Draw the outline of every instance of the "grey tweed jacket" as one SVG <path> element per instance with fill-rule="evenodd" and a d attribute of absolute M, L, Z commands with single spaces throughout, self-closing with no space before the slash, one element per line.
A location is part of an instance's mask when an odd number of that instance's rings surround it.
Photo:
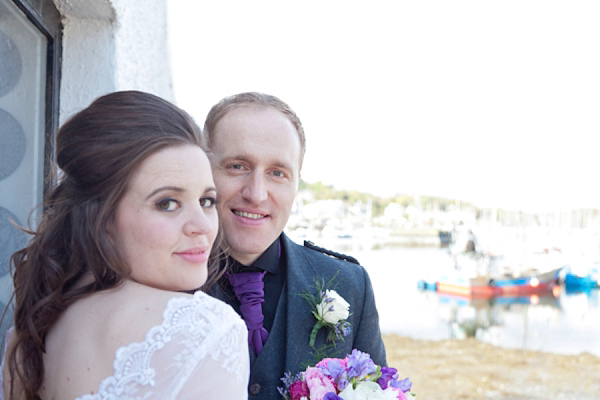
<path fill-rule="evenodd" d="M 362 266 L 326 255 L 316 250 L 296 244 L 283 234 L 283 244 L 287 267 L 286 280 L 277 307 L 273 325 L 267 341 L 258 357 L 250 351 L 251 370 L 248 399 L 282 399 L 276 388 L 283 386 L 281 379 L 286 371 L 295 374 L 310 364 L 314 365 L 316 358 L 313 350 L 309 345 L 309 337 L 316 320 L 306 299 L 298 295 L 310 291 L 316 295 L 315 278 L 322 278 L 326 283 L 337 273 L 335 290 L 350 304 L 350 315 L 348 319 L 353 332 L 342 340 L 336 341 L 336 346 L 328 353 L 329 357 L 344 357 L 355 348 L 370 354 L 375 363 L 379 365 L 386 365 L 386 354 L 379 327 L 379 319 L 370 278 Z M 318 348 L 326 343 L 327 330 L 323 327 L 318 333 L 315 345 Z M 213 294 L 221 298 L 217 290 Z"/>

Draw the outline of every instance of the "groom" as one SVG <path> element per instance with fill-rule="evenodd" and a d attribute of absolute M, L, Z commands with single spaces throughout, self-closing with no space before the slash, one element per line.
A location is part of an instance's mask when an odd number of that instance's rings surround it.
<path fill-rule="evenodd" d="M 229 303 L 245 320 L 249 329 L 251 370 L 248 399 L 280 399 L 277 387 L 283 386 L 281 379 L 286 371 L 295 374 L 316 360 L 315 349 L 327 349 L 330 357 L 344 357 L 355 348 L 370 354 L 376 365 L 386 365 L 386 359 L 372 287 L 368 274 L 354 259 L 337 254 L 329 255 L 309 243 L 301 246 L 291 241 L 283 232 L 289 217 L 298 186 L 305 149 L 305 136 L 300 120 L 289 106 L 276 97 L 259 93 L 242 93 L 224 99 L 213 107 L 207 116 L 203 133 L 208 148 L 219 199 L 218 204 L 219 217 L 230 258 L 230 272 L 213 290 L 214 295 Z M 327 348 L 327 328 L 320 328 L 312 348 L 308 342 L 316 319 L 308 302 L 301 294 L 318 295 L 315 281 L 328 282 L 349 305 L 350 332 Z M 252 287 L 251 294 L 241 293 L 244 287 Z M 261 295 L 264 282 L 264 303 Z"/>

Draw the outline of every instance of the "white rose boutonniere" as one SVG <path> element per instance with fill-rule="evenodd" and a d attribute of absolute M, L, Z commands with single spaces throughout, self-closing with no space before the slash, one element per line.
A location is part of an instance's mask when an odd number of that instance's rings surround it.
<path fill-rule="evenodd" d="M 311 332 L 310 336 L 309 345 L 314 348 L 317 333 L 323 326 L 329 329 L 327 340 L 335 345 L 335 340 L 340 339 L 344 340 L 344 337 L 348 335 L 351 331 L 350 323 L 346 320 L 349 316 L 349 303 L 344 299 L 334 290 L 319 290 L 319 299 L 316 303 L 312 312 L 317 320 Z"/>
<path fill-rule="evenodd" d="M 344 300 L 335 290 L 326 290 L 325 294 L 322 298 L 321 302 L 316 306 L 316 318 L 322 320 L 330 324 L 336 324 L 341 321 L 347 319 L 349 315 L 349 303 Z"/>
<path fill-rule="evenodd" d="M 336 341 L 341 339 L 350 334 L 352 330 L 347 318 L 351 315 L 349 303 L 336 291 L 338 270 L 326 284 L 323 278 L 315 278 L 315 286 L 316 292 L 311 290 L 298 294 L 308 302 L 316 321 L 309 335 L 309 344 L 315 351 L 317 362 L 324 358 L 329 356 L 329 349 L 336 347 Z M 323 326 L 328 330 L 327 339 L 328 343 L 316 349 L 315 343 L 318 332 Z"/>
<path fill-rule="evenodd" d="M 317 320 L 311 331 L 309 341 L 309 345 L 314 348 L 314 345 L 318 331 L 324 326 L 329 330 L 327 340 L 335 346 L 335 341 L 339 339 L 344 340 L 344 337 L 351 333 L 351 326 L 347 319 L 350 315 L 349 308 L 350 306 L 348 302 L 334 290 L 325 288 L 330 286 L 338 274 L 336 274 L 325 286 L 324 280 L 316 281 L 318 296 L 308 293 L 302 295 L 311 305 L 313 314 Z"/>

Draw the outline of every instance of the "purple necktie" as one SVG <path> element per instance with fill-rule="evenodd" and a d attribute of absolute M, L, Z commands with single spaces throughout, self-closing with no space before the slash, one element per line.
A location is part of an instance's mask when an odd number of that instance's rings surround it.
<path fill-rule="evenodd" d="M 227 274 L 230 283 L 235 294 L 241 303 L 240 310 L 249 332 L 248 343 L 253 350 L 257 357 L 268 337 L 268 332 L 263 326 L 264 317 L 262 311 L 262 305 L 264 302 L 264 286 L 263 279 L 265 272 L 243 272 L 235 274 Z"/>

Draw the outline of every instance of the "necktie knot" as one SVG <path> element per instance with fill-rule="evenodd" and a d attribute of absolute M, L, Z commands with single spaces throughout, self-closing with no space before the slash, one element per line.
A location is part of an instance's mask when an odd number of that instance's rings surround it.
<path fill-rule="evenodd" d="M 256 355 L 258 355 L 267 339 L 268 333 L 263 325 L 264 317 L 262 311 L 262 305 L 264 302 L 264 285 L 263 278 L 267 271 L 261 272 L 243 272 L 235 274 L 226 273 L 233 290 L 240 303 L 240 311 L 249 331 L 249 345 L 254 351 Z"/>

